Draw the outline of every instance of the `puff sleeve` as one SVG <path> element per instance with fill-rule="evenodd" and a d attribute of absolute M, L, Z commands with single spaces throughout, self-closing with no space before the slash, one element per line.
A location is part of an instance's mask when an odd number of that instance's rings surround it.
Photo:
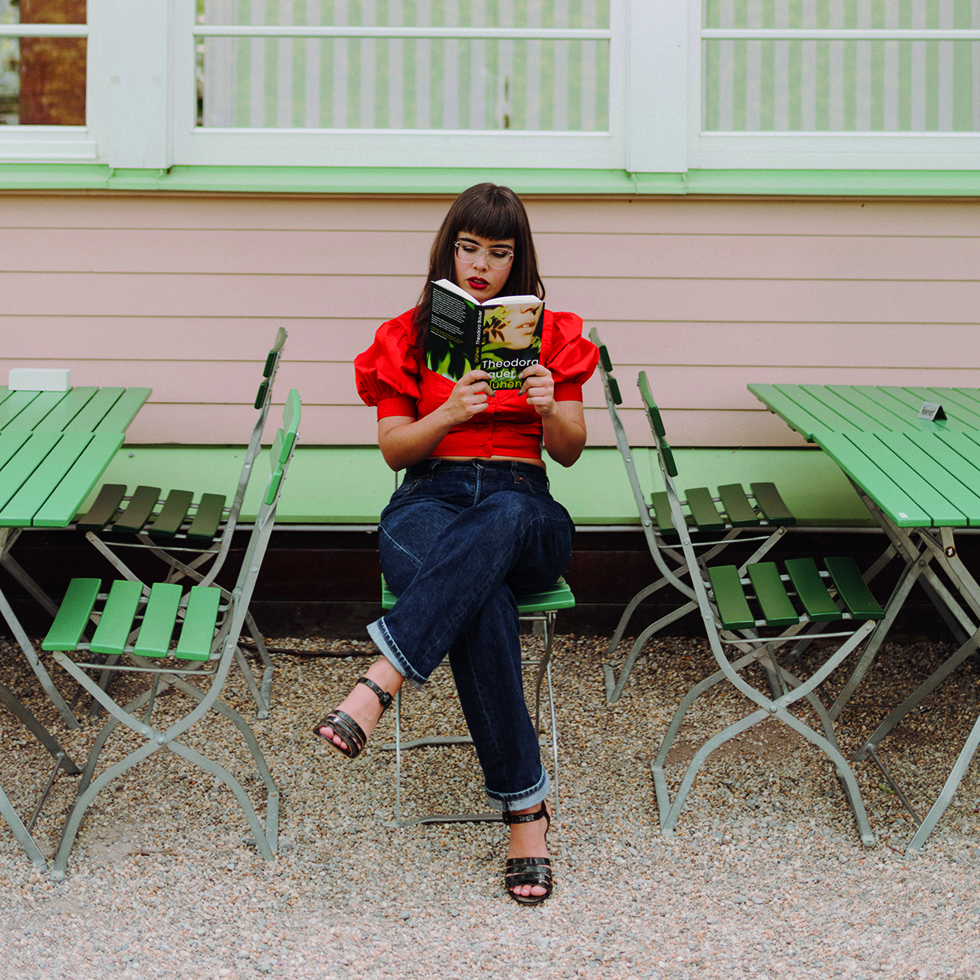
<path fill-rule="evenodd" d="M 376 333 L 373 345 L 356 357 L 354 362 L 357 391 L 364 404 L 377 407 L 378 419 L 393 416 L 417 417 L 417 407 L 420 397 L 418 360 L 411 348 L 413 332 L 412 317 L 414 311 L 408 311 L 397 318 L 382 324 Z"/>
<path fill-rule="evenodd" d="M 594 374 L 598 359 L 598 348 L 582 336 L 583 320 L 575 314 L 566 312 L 554 312 L 552 316 L 552 328 L 543 336 L 542 362 L 548 366 L 554 379 L 554 397 L 556 401 L 583 401 L 583 384 Z"/>

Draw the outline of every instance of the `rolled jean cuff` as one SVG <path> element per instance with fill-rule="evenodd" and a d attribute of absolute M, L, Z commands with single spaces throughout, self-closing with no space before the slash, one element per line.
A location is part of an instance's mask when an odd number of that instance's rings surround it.
<path fill-rule="evenodd" d="M 372 623 L 368 624 L 367 629 L 369 635 L 378 648 L 380 652 L 398 672 L 417 688 L 421 686 L 429 679 L 418 673 L 401 653 L 387 628 L 383 617 Z"/>
<path fill-rule="evenodd" d="M 541 770 L 541 776 L 536 785 L 529 790 L 510 794 L 494 794 L 490 789 L 485 787 L 486 794 L 491 808 L 497 811 L 511 811 L 526 809 L 545 800 L 549 794 L 551 789 L 550 777 L 542 765 Z"/>

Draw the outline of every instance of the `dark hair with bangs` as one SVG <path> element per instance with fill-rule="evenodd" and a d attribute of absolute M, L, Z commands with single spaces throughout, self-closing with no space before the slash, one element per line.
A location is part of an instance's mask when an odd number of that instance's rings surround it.
<path fill-rule="evenodd" d="M 501 291 L 501 295 L 532 294 L 544 299 L 545 289 L 538 272 L 536 254 L 526 211 L 518 196 L 510 188 L 483 182 L 466 190 L 452 204 L 436 236 L 430 253 L 429 274 L 414 313 L 415 339 L 416 350 L 424 350 L 428 331 L 433 281 L 444 278 L 455 282 L 455 241 L 465 232 L 495 241 L 514 239 L 514 257 L 509 276 Z"/>

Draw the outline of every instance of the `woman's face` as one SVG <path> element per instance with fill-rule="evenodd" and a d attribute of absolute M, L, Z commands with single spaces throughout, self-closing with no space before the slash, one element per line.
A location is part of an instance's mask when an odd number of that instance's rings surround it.
<path fill-rule="evenodd" d="M 492 332 L 494 338 L 505 347 L 513 350 L 524 349 L 532 345 L 537 325 L 538 306 L 516 308 L 509 311 L 504 318 L 495 321 Z"/>
<path fill-rule="evenodd" d="M 512 260 L 504 269 L 492 268 L 487 261 L 486 250 L 493 247 L 509 248 L 512 252 L 516 244 L 513 238 L 498 240 L 492 240 L 464 231 L 456 235 L 456 241 L 472 243 L 478 250 L 476 255 L 470 256 L 463 254 L 461 249 L 455 249 L 455 275 L 457 285 L 480 302 L 491 299 L 499 294 L 508 280 L 513 264 Z"/>

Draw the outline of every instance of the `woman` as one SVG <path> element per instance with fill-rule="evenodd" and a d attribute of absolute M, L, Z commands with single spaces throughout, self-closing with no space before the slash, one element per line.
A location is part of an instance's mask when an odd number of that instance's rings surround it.
<path fill-rule="evenodd" d="M 539 904 L 552 893 L 552 878 L 545 837 L 551 818 L 545 801 L 551 784 L 541 762 L 538 738 L 524 702 L 518 614 L 514 595 L 547 589 L 560 576 L 569 558 L 574 527 L 565 509 L 550 497 L 541 448 L 564 467 L 576 462 L 586 442 L 581 386 L 595 368 L 598 350 L 581 336 L 582 320 L 572 314 L 544 312 L 541 362 L 523 370 L 521 388 L 491 394 L 485 370 L 470 370 L 456 383 L 423 366 L 433 280 L 449 278 L 480 302 L 505 294 L 544 295 L 526 211 L 510 189 L 482 183 L 464 192 L 450 208 L 432 247 L 428 280 L 416 307 L 379 328 L 373 346 L 355 360 L 359 394 L 378 411 L 380 449 L 393 470 L 405 469 L 404 479 L 380 517 L 379 550 L 385 578 L 398 597 L 397 606 L 367 629 L 383 654 L 335 710 L 314 731 L 345 756 L 355 757 L 405 679 L 421 685 L 447 653 L 460 700 L 484 774 L 487 797 L 511 827 L 504 886 L 522 904 Z"/>

